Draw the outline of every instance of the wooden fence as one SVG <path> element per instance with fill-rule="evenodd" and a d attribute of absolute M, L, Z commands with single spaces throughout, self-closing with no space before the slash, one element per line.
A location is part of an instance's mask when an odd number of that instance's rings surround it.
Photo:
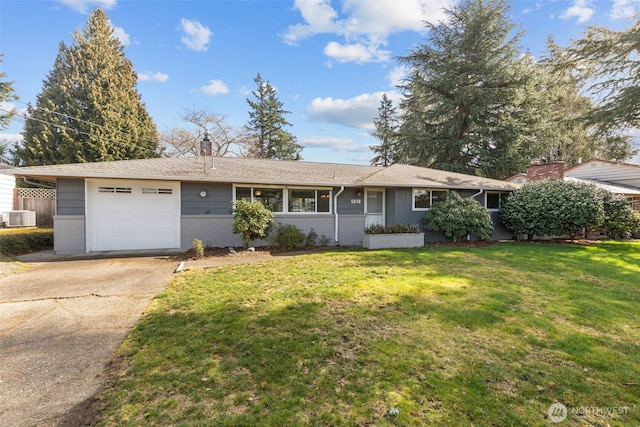
<path fill-rule="evenodd" d="M 41 227 L 49 228 L 53 227 L 53 218 L 56 208 L 56 189 L 28 188 L 14 188 L 14 210 L 27 210 L 36 212 L 36 226 Z"/>

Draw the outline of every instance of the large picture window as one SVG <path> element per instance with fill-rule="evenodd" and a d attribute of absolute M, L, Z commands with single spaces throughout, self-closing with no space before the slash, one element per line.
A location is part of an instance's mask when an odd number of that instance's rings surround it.
<path fill-rule="evenodd" d="M 420 189 L 413 189 L 413 210 L 419 211 L 420 210 L 428 210 L 436 203 L 443 200 L 444 196 L 449 192 L 446 190 Z"/>
<path fill-rule="evenodd" d="M 290 189 L 288 192 L 288 212 L 292 213 L 303 212 L 314 213 L 319 212 L 330 213 L 330 190 L 298 189 Z"/>
<path fill-rule="evenodd" d="M 258 201 L 273 212 L 280 213 L 330 213 L 331 209 L 331 190 L 327 189 L 288 189 L 273 187 L 241 187 L 235 187 L 235 200 L 248 200 L 253 202 Z"/>

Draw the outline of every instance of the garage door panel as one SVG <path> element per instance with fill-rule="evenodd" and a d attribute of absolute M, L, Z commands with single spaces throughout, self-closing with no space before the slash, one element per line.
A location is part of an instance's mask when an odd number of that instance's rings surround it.
<path fill-rule="evenodd" d="M 173 182 L 95 180 L 94 180 L 89 183 L 87 187 L 89 204 L 87 217 L 88 239 L 87 247 L 92 251 L 179 248 L 179 224 L 180 184 Z"/>

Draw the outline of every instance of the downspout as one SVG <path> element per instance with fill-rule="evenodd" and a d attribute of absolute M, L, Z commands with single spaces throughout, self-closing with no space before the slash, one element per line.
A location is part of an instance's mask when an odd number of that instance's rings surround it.
<path fill-rule="evenodd" d="M 478 196 L 483 194 L 484 193 L 484 189 L 480 189 L 479 192 L 469 197 L 470 198 L 476 198 Z"/>
<path fill-rule="evenodd" d="M 343 184 L 340 189 L 334 196 L 334 218 L 335 222 L 334 231 L 335 229 L 334 237 L 334 241 L 337 246 L 339 242 L 339 226 L 338 203 L 337 205 L 338 196 L 343 192 L 345 188 Z"/>

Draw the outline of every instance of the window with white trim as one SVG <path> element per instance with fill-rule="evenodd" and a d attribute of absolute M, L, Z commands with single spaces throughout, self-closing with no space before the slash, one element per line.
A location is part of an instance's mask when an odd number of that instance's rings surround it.
<path fill-rule="evenodd" d="M 425 189 L 417 188 L 413 188 L 413 210 L 416 211 L 428 210 L 436 203 L 443 200 L 444 196 L 448 193 L 448 190 Z"/>
<path fill-rule="evenodd" d="M 252 202 L 261 202 L 265 207 L 273 212 L 284 212 L 284 188 L 262 187 L 235 187 L 235 199 L 238 200 L 242 199 L 251 201 Z"/>
<path fill-rule="evenodd" d="M 504 204 L 509 194 L 508 192 L 500 192 L 487 191 L 485 194 L 485 207 L 490 210 L 499 210 Z"/>
<path fill-rule="evenodd" d="M 247 200 L 253 202 L 258 201 L 273 212 L 280 213 L 330 213 L 331 207 L 331 189 L 299 188 L 265 187 L 249 187 L 235 186 L 235 200 Z"/>
<path fill-rule="evenodd" d="M 298 189 L 288 189 L 288 213 L 315 213 L 322 212 L 326 213 L 330 212 L 330 190 Z"/>

